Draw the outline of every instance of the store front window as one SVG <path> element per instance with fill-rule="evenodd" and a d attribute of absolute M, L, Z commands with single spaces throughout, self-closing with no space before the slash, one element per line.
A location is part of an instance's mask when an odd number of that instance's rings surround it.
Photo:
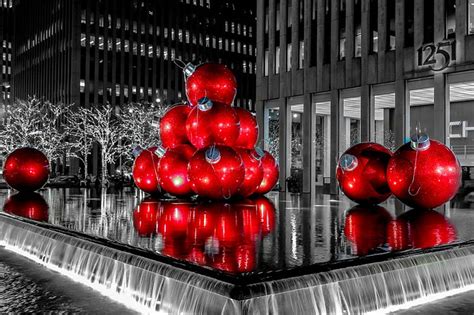
<path fill-rule="evenodd" d="M 450 147 L 456 155 L 462 167 L 462 188 L 460 189 L 461 201 L 467 201 L 474 196 L 474 109 L 474 81 L 470 82 L 466 82 L 453 84 L 449 85 L 450 102 L 450 125 L 448 135 Z"/>
<path fill-rule="evenodd" d="M 279 136 L 280 122 L 279 107 L 274 107 L 266 106 L 264 116 L 265 119 L 264 124 L 264 149 L 271 153 L 278 162 L 279 156 Z"/>
<path fill-rule="evenodd" d="M 350 147 L 361 142 L 361 97 L 354 97 L 352 98 L 345 98 L 343 101 L 343 117 L 344 117 L 342 125 L 340 129 L 341 130 L 340 149 L 341 153 Z"/>
<path fill-rule="evenodd" d="M 315 186 L 323 186 L 326 184 L 330 184 L 330 160 L 331 138 L 331 110 L 330 101 L 325 102 L 318 102 L 314 104 L 315 108 L 315 116 L 313 120 L 314 124 L 313 129 L 313 140 L 312 140 L 314 151 L 313 150 L 314 164 L 314 176 Z"/>
<path fill-rule="evenodd" d="M 290 167 L 290 174 L 293 178 L 297 179 L 299 184 L 302 185 L 303 169 L 303 134 L 302 119 L 304 111 L 303 108 L 303 104 L 298 104 L 296 105 L 291 105 L 291 128 L 290 151 L 291 160 Z"/>
<path fill-rule="evenodd" d="M 474 34 L 474 0 L 469 0 L 468 8 L 469 18 L 469 34 Z"/>
<path fill-rule="evenodd" d="M 395 150 L 395 137 L 394 128 L 395 120 L 394 116 L 395 108 L 395 96 L 394 92 L 389 94 L 377 95 L 374 97 L 375 101 L 375 123 L 374 138 L 376 142 L 385 146 L 391 150 Z"/>

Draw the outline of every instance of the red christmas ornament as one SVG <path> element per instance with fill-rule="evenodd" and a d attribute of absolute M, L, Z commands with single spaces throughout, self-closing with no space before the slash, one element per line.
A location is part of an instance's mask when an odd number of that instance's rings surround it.
<path fill-rule="evenodd" d="M 158 232 L 164 237 L 162 238 L 181 239 L 186 238 L 187 234 L 190 215 L 192 208 L 192 204 L 184 202 L 162 202 L 162 214 L 158 221 Z"/>
<path fill-rule="evenodd" d="M 39 150 L 32 148 L 21 148 L 15 150 L 6 158 L 3 170 L 3 176 L 7 184 L 18 191 L 34 191 L 44 186 L 48 179 L 50 170 L 49 167 L 49 163 L 47 157 Z"/>
<path fill-rule="evenodd" d="M 207 239 L 213 235 L 215 227 L 215 219 L 218 209 L 215 209 L 215 204 L 198 204 L 194 209 L 191 215 L 190 223 L 189 227 L 190 229 L 189 234 L 195 245 L 196 244 L 204 244 Z"/>
<path fill-rule="evenodd" d="M 133 170 L 132 175 L 136 186 L 140 189 L 150 194 L 157 194 L 161 192 L 161 189 L 159 183 L 159 172 L 160 156 L 162 156 L 163 152 L 162 148 L 153 147 L 142 151 L 141 147 L 134 150 L 136 158 L 133 166 Z"/>
<path fill-rule="evenodd" d="M 353 146 L 343 153 L 339 161 L 337 168 L 337 178 L 340 188 L 348 198 L 360 204 L 377 204 L 386 200 L 391 194 L 389 187 L 388 187 L 385 174 L 388 162 L 393 153 L 378 143 L 361 143 Z"/>
<path fill-rule="evenodd" d="M 5 203 L 3 209 L 4 212 L 19 216 L 33 220 L 47 222 L 48 220 L 48 205 L 42 196 L 37 193 L 31 192 L 20 192 L 9 197 Z"/>
<path fill-rule="evenodd" d="M 387 226 L 392 218 L 389 212 L 385 208 L 378 206 L 355 206 L 347 212 L 345 220 L 344 233 L 347 239 L 352 243 L 354 254 L 359 256 L 366 255 L 385 243 Z"/>
<path fill-rule="evenodd" d="M 197 106 L 191 110 L 186 121 L 186 131 L 188 139 L 196 148 L 200 149 L 211 145 L 218 144 L 230 146 L 234 146 L 240 132 L 239 119 L 235 109 L 222 103 L 216 102 L 206 98 L 199 99 L 198 106 Z"/>
<path fill-rule="evenodd" d="M 455 154 L 447 147 L 443 144 L 435 140 L 431 140 L 428 136 L 424 134 L 412 136 L 411 141 L 402 146 L 396 151 L 388 164 L 387 173 L 387 179 L 389 187 L 395 196 L 403 202 L 411 207 L 431 209 L 440 206 L 454 197 L 458 190 L 461 184 L 461 168 Z"/>
<path fill-rule="evenodd" d="M 188 178 L 188 164 L 190 159 L 196 150 L 191 145 L 181 144 L 172 149 L 168 149 L 162 157 L 160 161 L 158 175 L 162 189 L 171 194 L 177 196 L 187 196 L 193 193 L 190 182 Z"/>
<path fill-rule="evenodd" d="M 257 208 L 257 212 L 260 220 L 262 232 L 264 236 L 270 233 L 274 229 L 275 225 L 275 212 L 276 210 L 274 204 L 267 198 L 262 196 L 255 199 L 254 200 Z"/>
<path fill-rule="evenodd" d="M 199 66 L 195 66 L 191 64 L 186 65 L 184 72 L 187 77 L 186 82 L 186 93 L 191 105 L 195 106 L 201 98 L 206 97 L 219 102 L 229 105 L 233 102 L 237 91 L 237 82 L 235 77 L 231 70 L 224 65 L 220 64 L 207 63 Z"/>
<path fill-rule="evenodd" d="M 200 196 L 213 199 L 228 199 L 237 193 L 238 189 L 244 180 L 245 172 L 241 158 L 233 149 L 223 146 L 215 146 L 197 151 L 190 160 L 188 168 L 188 174 L 191 181 L 194 192 Z"/>
<path fill-rule="evenodd" d="M 189 243 L 184 239 L 184 240 L 180 238 L 166 237 L 168 238 L 164 238 L 163 247 L 160 252 L 163 256 L 164 255 L 180 260 L 185 260 L 187 257 L 190 251 Z"/>
<path fill-rule="evenodd" d="M 186 131 L 183 127 L 186 123 L 187 118 L 191 109 L 191 107 L 185 104 L 179 104 L 169 109 L 160 120 L 160 137 L 162 144 L 163 148 L 174 148 L 181 144 L 185 144 L 189 143 L 186 133 Z"/>
<path fill-rule="evenodd" d="M 279 175 L 279 168 L 277 163 L 273 156 L 269 152 L 262 150 L 259 148 L 255 148 L 259 155 L 263 155 L 262 160 L 261 158 L 263 173 L 263 177 L 262 181 L 259 186 L 255 192 L 257 194 L 265 194 L 272 190 L 278 181 Z"/>
<path fill-rule="evenodd" d="M 253 149 L 257 143 L 259 131 L 257 121 L 255 117 L 247 110 L 243 108 L 238 108 L 238 106 L 235 110 L 239 118 L 240 124 L 240 132 L 235 144 L 235 146 L 247 149 Z"/>
<path fill-rule="evenodd" d="M 137 232 L 139 236 L 146 237 L 152 236 L 156 231 L 156 227 L 157 219 L 160 209 L 160 201 L 152 197 L 148 197 L 143 200 L 133 212 L 133 219 L 134 227 Z"/>
<path fill-rule="evenodd" d="M 244 165 L 245 173 L 244 181 L 242 183 L 239 188 L 239 195 L 246 197 L 250 196 L 255 193 L 257 189 L 262 181 L 263 177 L 263 170 L 261 161 L 263 156 L 258 154 L 263 152 L 260 150 L 258 151 L 254 149 L 250 150 L 244 149 L 236 149 L 237 153 L 239 153 Z"/>

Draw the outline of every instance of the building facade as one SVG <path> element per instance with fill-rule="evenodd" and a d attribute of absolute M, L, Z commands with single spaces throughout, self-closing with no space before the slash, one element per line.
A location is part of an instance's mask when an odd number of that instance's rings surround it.
<path fill-rule="evenodd" d="M 12 72 L 12 46 L 14 29 L 13 20 L 13 0 L 1 0 L 0 3 L 0 111 L 4 111 L 6 106 L 12 101 L 12 82 L 11 78 Z"/>
<path fill-rule="evenodd" d="M 16 19 L 14 83 L 16 98 L 24 99 L 34 95 L 55 102 L 74 104 L 87 107 L 108 104 L 118 107 L 129 102 L 142 102 L 161 105 L 169 105 L 186 99 L 182 67 L 183 63 L 219 62 L 228 65 L 236 73 L 238 88 L 235 105 L 255 110 L 256 29 L 255 4 L 252 0 L 178 0 L 174 1 L 160 0 L 16 0 L 14 8 Z M 94 174 L 98 174 L 99 161 L 96 147 L 91 160 Z"/>
<path fill-rule="evenodd" d="M 257 116 L 263 128 L 261 136 L 266 148 L 279 157 L 281 190 L 285 190 L 285 179 L 302 173 L 303 191 L 337 192 L 335 173 L 338 157 L 351 145 L 364 141 L 374 141 L 395 149 L 417 130 L 428 133 L 430 137 L 442 141 L 452 148 L 463 167 L 464 184 L 470 181 L 470 168 L 474 167 L 474 69 L 474 0 L 257 0 Z"/>
<path fill-rule="evenodd" d="M 19 87 L 15 92 L 15 97 L 24 98 L 32 94 L 56 101 L 86 105 L 109 103 L 115 105 L 137 101 L 173 103 L 185 98 L 182 71 L 175 63 L 175 59 L 196 63 L 209 61 L 225 63 L 235 70 L 239 84 L 236 105 L 255 108 L 255 9 L 251 1 L 186 0 L 172 1 L 130 0 L 72 0 L 50 0 L 46 1 L 20 0 L 15 3 L 15 14 L 20 17 L 16 25 L 14 84 Z M 26 19 L 31 23 L 22 23 Z"/>

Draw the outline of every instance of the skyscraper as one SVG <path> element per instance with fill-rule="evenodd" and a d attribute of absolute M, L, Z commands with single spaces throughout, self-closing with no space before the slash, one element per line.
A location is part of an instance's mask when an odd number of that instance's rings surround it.
<path fill-rule="evenodd" d="M 7 104 L 12 100 L 11 91 L 12 56 L 13 25 L 13 19 L 12 0 L 0 0 L 0 111 L 4 110 L 3 105 Z"/>
<path fill-rule="evenodd" d="M 136 0 L 49 0 L 42 1 L 20 0 L 15 3 L 15 14 L 18 18 L 16 22 L 14 83 L 15 97 L 24 98 L 32 94 L 57 102 L 75 103 L 84 106 L 109 103 L 115 105 L 139 101 L 163 103 L 173 103 L 185 98 L 182 72 L 175 60 L 197 63 L 208 61 L 224 63 L 234 69 L 238 80 L 239 88 L 235 104 L 253 109 L 255 94 L 255 14 L 255 1 L 187 0 L 166 1 Z"/>

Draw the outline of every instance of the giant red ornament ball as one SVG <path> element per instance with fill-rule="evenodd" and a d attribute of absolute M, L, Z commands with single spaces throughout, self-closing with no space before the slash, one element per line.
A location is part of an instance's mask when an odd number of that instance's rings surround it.
<path fill-rule="evenodd" d="M 163 148 L 173 148 L 181 144 L 185 144 L 189 143 L 187 138 L 185 126 L 187 118 L 191 109 L 189 105 L 181 104 L 172 107 L 163 116 L 160 121 L 160 137 L 162 144 Z"/>
<path fill-rule="evenodd" d="M 50 171 L 48 159 L 42 152 L 36 149 L 27 147 L 25 148 L 20 148 L 15 150 L 9 154 L 5 161 L 3 171 L 3 177 L 9 186 L 19 191 L 34 191 L 44 186 L 48 179 Z"/>
<path fill-rule="evenodd" d="M 253 149 L 257 143 L 259 131 L 257 122 L 255 117 L 247 110 L 243 108 L 237 107 L 235 110 L 239 118 L 240 124 L 240 130 L 239 135 L 236 141 L 235 146 L 247 149 Z"/>
<path fill-rule="evenodd" d="M 278 164 L 274 158 L 270 153 L 259 148 L 255 148 L 258 152 L 259 155 L 263 155 L 262 160 L 261 158 L 263 173 L 263 178 L 260 184 L 256 190 L 254 194 L 263 194 L 267 193 L 272 190 L 278 181 L 279 175 L 279 169 Z"/>
<path fill-rule="evenodd" d="M 339 183 L 339 186 L 346 196 L 352 200 L 360 204 L 377 204 L 386 200 L 391 194 L 386 178 L 386 170 L 389 160 L 392 155 L 391 151 L 379 144 L 367 142 L 368 143 L 360 143 L 353 146 L 343 153 L 338 163 L 337 167 L 336 176 Z"/>
<path fill-rule="evenodd" d="M 254 149 L 249 150 L 245 149 L 236 149 L 237 153 L 239 153 L 243 163 L 245 171 L 245 176 L 243 181 L 239 188 L 239 195 L 243 197 L 248 197 L 255 193 L 255 192 L 261 183 L 263 178 L 263 170 L 261 161 L 263 156 L 259 155 L 262 151 L 258 151 Z"/>
<path fill-rule="evenodd" d="M 195 153 L 189 162 L 188 171 L 189 178 L 192 184 L 193 191 L 200 196 L 212 199 L 228 199 L 236 194 L 244 179 L 245 173 L 242 160 L 240 157 L 232 148 L 224 146 L 215 146 L 202 149 Z"/>
<path fill-rule="evenodd" d="M 159 194 L 161 190 L 159 183 L 159 171 L 160 157 L 162 153 L 162 148 L 153 147 L 143 150 L 136 150 L 137 155 L 133 167 L 132 175 L 135 183 L 138 188 L 150 194 Z"/>
<path fill-rule="evenodd" d="M 158 174 L 161 188 L 165 191 L 173 195 L 181 197 L 182 196 L 188 196 L 193 193 L 188 176 L 188 163 L 195 151 L 193 146 L 185 144 L 181 144 L 172 149 L 168 149 L 162 157 L 160 161 L 159 170 Z"/>
<path fill-rule="evenodd" d="M 9 197 L 5 203 L 3 209 L 4 212 L 12 214 L 30 219 L 37 221 L 48 222 L 48 204 L 40 194 L 33 192 L 20 192 Z"/>
<path fill-rule="evenodd" d="M 234 108 L 218 102 L 213 101 L 207 98 L 203 98 L 199 100 L 198 105 L 191 110 L 186 121 L 186 133 L 189 140 L 196 148 L 200 149 L 211 145 L 218 144 L 230 146 L 234 146 L 240 131 L 239 122 L 239 118 Z"/>
<path fill-rule="evenodd" d="M 412 207 L 430 209 L 441 205 L 453 198 L 457 192 L 461 184 L 461 168 L 457 159 L 453 152 L 443 144 L 435 140 L 430 139 L 426 134 L 421 134 L 412 136 L 411 141 L 403 145 L 395 152 L 390 160 L 386 171 L 388 184 L 391 190 L 396 197 L 406 204 Z"/>
<path fill-rule="evenodd" d="M 227 68 L 227 66 L 220 64 L 206 63 L 196 67 L 196 66 L 189 64 L 185 67 L 184 72 L 187 77 L 186 82 L 186 93 L 191 105 L 195 106 L 201 98 L 207 97 L 214 101 L 223 103 L 229 105 L 232 103 L 235 97 L 237 89 L 237 82 L 235 77 L 231 70 Z"/>

